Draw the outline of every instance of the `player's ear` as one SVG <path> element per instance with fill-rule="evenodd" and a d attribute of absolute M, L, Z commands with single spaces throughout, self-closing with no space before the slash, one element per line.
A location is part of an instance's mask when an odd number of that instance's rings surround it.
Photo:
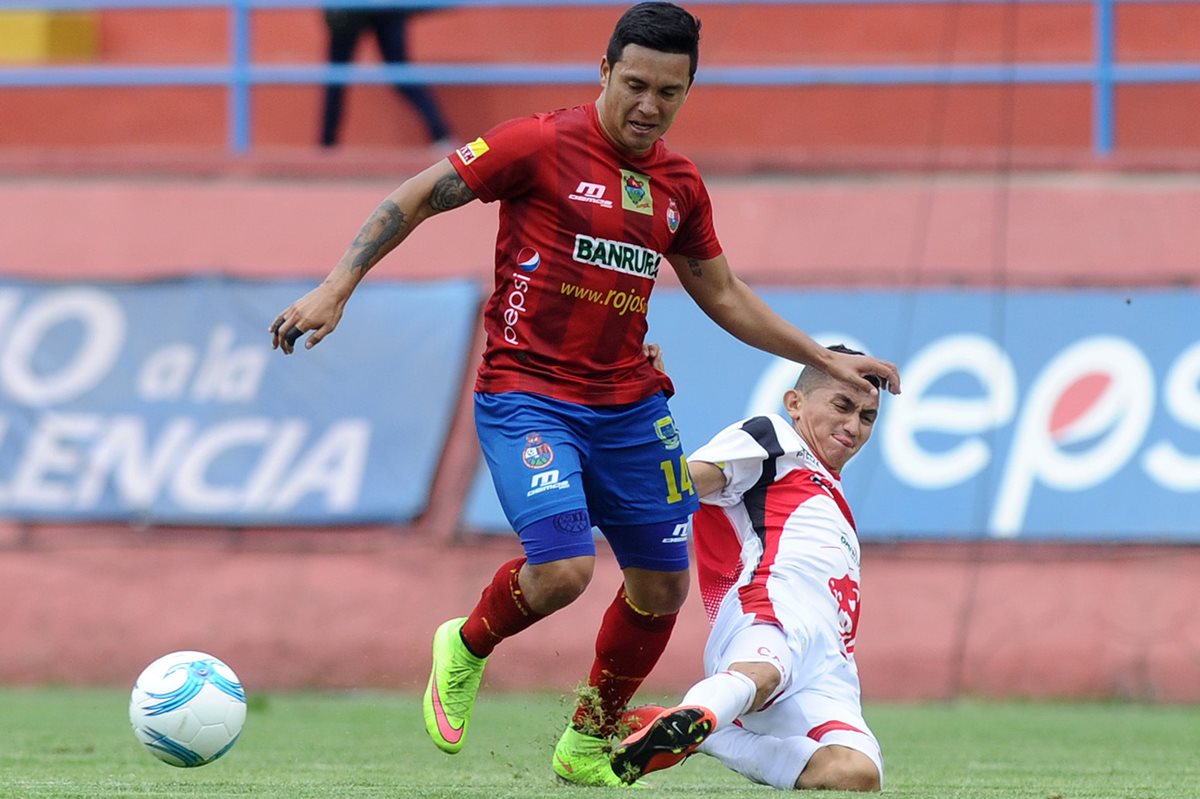
<path fill-rule="evenodd" d="M 785 394 L 783 398 L 785 407 L 790 418 L 794 421 L 798 420 L 805 399 L 802 393 L 794 389 L 789 389 Z"/>
<path fill-rule="evenodd" d="M 611 66 L 607 59 L 607 55 L 603 55 L 600 64 L 600 83 L 603 89 L 607 87 L 611 74 Z"/>

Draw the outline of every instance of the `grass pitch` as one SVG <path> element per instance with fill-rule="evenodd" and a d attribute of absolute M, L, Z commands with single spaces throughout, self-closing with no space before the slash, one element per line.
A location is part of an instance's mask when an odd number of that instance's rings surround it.
<path fill-rule="evenodd" d="M 222 760 L 199 769 L 179 770 L 154 760 L 135 740 L 127 722 L 126 691 L 46 689 L 0 691 L 0 796 L 4 799 L 85 799 L 91 797 L 275 797 L 289 799 L 360 797 L 446 799 L 510 799 L 627 796 L 621 789 L 574 789 L 557 785 L 550 769 L 550 754 L 571 709 L 567 698 L 541 694 L 481 694 L 466 749 L 455 757 L 443 755 L 425 738 L 418 696 L 362 693 L 252 695 L 246 727 L 236 747 Z M 1013 703 L 962 702 L 949 704 L 867 706 L 867 717 L 882 743 L 887 764 L 885 796 L 913 799 L 1172 799 L 1200 795 L 1200 708 L 1110 704 Z M 784 795 L 749 783 L 705 756 L 695 756 L 677 768 L 650 776 L 655 789 L 637 795 L 742 799 Z M 829 793 L 830 799 L 856 795 Z"/>

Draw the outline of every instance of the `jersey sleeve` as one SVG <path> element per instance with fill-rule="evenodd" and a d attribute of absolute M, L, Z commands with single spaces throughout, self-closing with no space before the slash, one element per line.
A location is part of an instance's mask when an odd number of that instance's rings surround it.
<path fill-rule="evenodd" d="M 704 183 L 697 172 L 695 187 L 696 195 L 691 209 L 683 221 L 666 254 L 676 254 L 706 260 L 715 258 L 723 252 L 715 231 L 711 201 Z"/>
<path fill-rule="evenodd" d="M 547 128 L 542 115 L 509 120 L 498 125 L 480 137 L 456 150 L 450 157 L 451 163 L 467 185 L 478 198 L 485 203 L 517 196 L 529 190 L 539 154 L 544 153 L 543 140 Z"/>
<path fill-rule="evenodd" d="M 767 455 L 766 451 L 743 427 L 744 422 L 738 422 L 724 429 L 689 456 L 688 461 L 711 463 L 721 469 L 725 476 L 726 483 L 725 488 L 701 498 L 701 503 L 726 507 L 734 505 L 741 501 L 742 495 L 759 481 Z"/>

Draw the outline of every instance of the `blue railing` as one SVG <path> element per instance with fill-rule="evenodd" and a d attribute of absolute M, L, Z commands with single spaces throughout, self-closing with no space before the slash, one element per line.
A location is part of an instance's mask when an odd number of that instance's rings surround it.
<path fill-rule="evenodd" d="M 61 10 L 224 8 L 229 10 L 230 59 L 228 64 L 176 66 L 49 66 L 0 68 L 0 88 L 66 86 L 223 86 L 228 88 L 228 147 L 238 155 L 249 151 L 252 129 L 250 89 L 258 85 L 347 83 L 465 85 L 593 84 L 596 64 L 496 63 L 451 63 L 374 66 L 312 64 L 270 65 L 253 63 L 250 50 L 252 12 L 256 10 L 379 6 L 432 8 L 629 5 L 629 0 L 4 0 L 0 9 Z M 767 87 L 827 85 L 852 86 L 1058 84 L 1091 84 L 1093 97 L 1092 149 L 1097 157 L 1109 157 L 1115 146 L 1115 87 L 1124 84 L 1200 83 L 1200 63 L 1116 63 L 1114 50 L 1116 5 L 1195 3 L 1199 0 L 752 0 L 745 5 L 879 6 L 884 5 L 1089 5 L 1093 7 L 1094 53 L 1090 63 L 1026 64 L 1017 63 L 845 66 L 776 65 L 770 66 L 702 65 L 703 84 Z M 685 0 L 685 5 L 736 5 L 735 0 Z"/>

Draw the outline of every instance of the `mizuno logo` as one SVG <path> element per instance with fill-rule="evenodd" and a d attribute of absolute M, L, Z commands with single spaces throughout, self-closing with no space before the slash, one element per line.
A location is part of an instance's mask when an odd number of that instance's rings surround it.
<path fill-rule="evenodd" d="M 604 185 L 585 182 L 580 182 L 576 190 L 577 193 L 591 199 L 601 199 L 606 191 Z"/>
<path fill-rule="evenodd" d="M 577 187 L 574 193 L 569 195 L 568 199 L 579 202 L 584 202 L 596 204 L 606 208 L 611 208 L 613 205 L 613 201 L 603 198 L 607 188 L 604 185 L 587 182 L 580 182 Z"/>
<path fill-rule="evenodd" d="M 687 541 L 687 534 L 689 525 L 685 522 L 676 525 L 670 537 L 663 538 L 661 543 L 678 543 Z"/>

